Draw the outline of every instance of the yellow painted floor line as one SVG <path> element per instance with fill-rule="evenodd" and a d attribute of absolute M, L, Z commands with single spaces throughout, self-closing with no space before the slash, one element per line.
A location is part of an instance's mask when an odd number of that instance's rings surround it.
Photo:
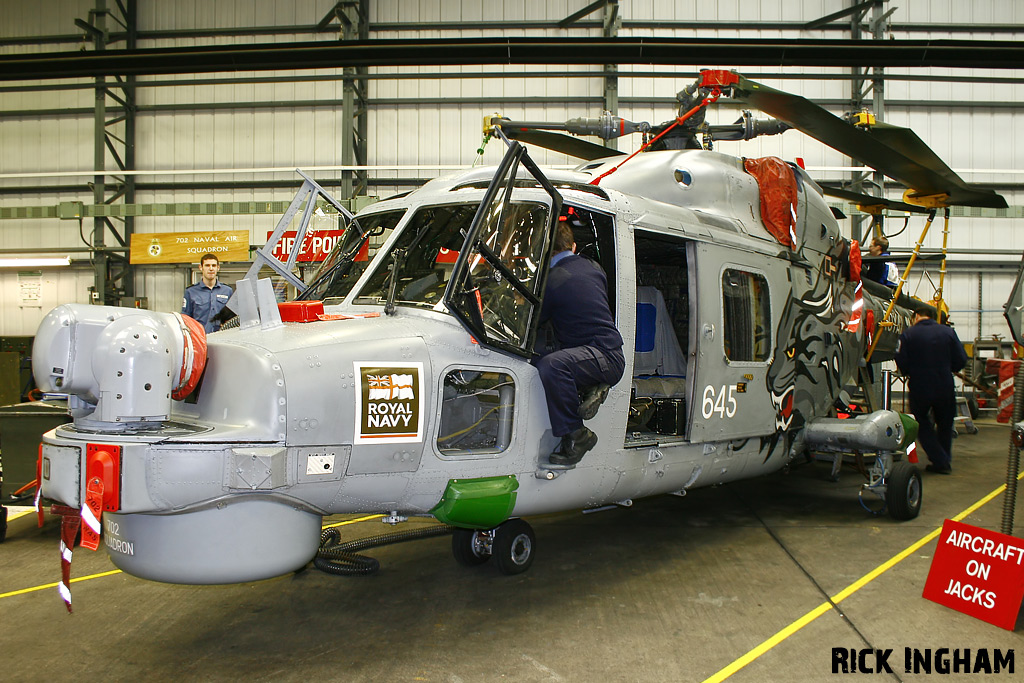
<path fill-rule="evenodd" d="M 15 510 L 14 508 L 8 508 L 9 510 L 8 522 L 12 521 L 20 517 L 33 513 L 35 510 L 32 508 Z"/>
<path fill-rule="evenodd" d="M 46 584 L 4 593 L 0 593 L 0 599 L 31 593 L 59 586 L 59 582 Z M 376 514 L 321 526 L 325 529 L 329 528 L 353 524 L 359 522 L 382 518 L 384 514 Z M 70 583 L 75 583 L 104 577 L 122 573 L 122 570 L 114 570 L 100 573 L 71 579 Z M 31 510 L 21 514 L 28 514 L 33 511 Z"/>
<path fill-rule="evenodd" d="M 322 529 L 332 528 L 352 524 L 359 522 L 383 518 L 384 514 L 375 514 L 359 518 L 330 524 L 323 525 Z"/>
<path fill-rule="evenodd" d="M 0 599 L 6 598 L 38 591 L 56 587 L 61 583 L 55 582 L 47 584 L 4 593 L 0 593 Z M 104 577 L 122 573 L 119 569 L 109 571 L 82 577 L 72 578 L 69 583 L 75 583 Z"/>
<path fill-rule="evenodd" d="M 831 602 L 822 603 L 776 633 L 702 682 L 703 683 L 720 683 L 760 657 L 832 609 L 832 603 L 837 604 L 849 597 L 937 537 L 942 532 L 940 527 L 935 529 L 908 547 L 848 586 L 830 598 Z M 950 519 L 960 521 L 1005 491 L 1006 483 L 999 487 L 969 507 Z M 1017 476 L 1018 480 L 1024 479 L 1024 471 Z"/>

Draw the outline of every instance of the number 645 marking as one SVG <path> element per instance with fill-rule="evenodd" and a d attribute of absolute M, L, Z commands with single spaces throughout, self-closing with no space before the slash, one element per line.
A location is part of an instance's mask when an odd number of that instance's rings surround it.
<path fill-rule="evenodd" d="M 722 385 L 718 387 L 709 384 L 703 391 L 702 408 L 702 415 L 704 419 L 711 418 L 716 412 L 720 418 L 726 417 L 730 418 L 734 417 L 737 411 L 737 404 L 734 394 L 735 386 L 728 386 Z"/>

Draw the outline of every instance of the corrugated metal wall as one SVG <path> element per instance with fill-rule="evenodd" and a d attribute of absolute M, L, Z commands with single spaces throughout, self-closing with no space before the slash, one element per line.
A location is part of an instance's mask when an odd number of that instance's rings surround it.
<path fill-rule="evenodd" d="M 245 169 L 329 166 L 341 164 L 342 96 L 341 69 L 316 71 L 340 80 L 146 87 L 147 81 L 192 80 L 189 76 L 139 77 L 136 168 L 144 170 L 242 169 L 234 175 L 195 174 L 155 177 L 159 181 L 266 180 L 299 180 L 293 172 L 245 173 Z M 373 68 L 371 74 L 426 74 L 419 78 L 372 78 L 368 95 L 373 104 L 369 111 L 368 163 L 377 166 L 467 166 L 477 160 L 483 114 L 497 111 L 512 118 L 558 121 L 599 112 L 603 88 L 600 67 L 553 66 Z M 1024 138 L 1024 116 L 1014 104 L 1024 100 L 1024 87 L 1016 84 L 895 81 L 886 83 L 886 122 L 911 127 L 969 182 L 1022 181 L 1019 144 Z M 25 114 L 0 118 L 0 174 L 93 171 L 93 90 L 84 89 L 3 93 L 0 111 L 82 110 L 74 116 Z M 536 0 L 484 3 L 474 0 L 371 0 L 370 25 L 389 25 L 395 30 L 374 30 L 372 38 L 486 36 L 597 36 L 597 28 L 539 29 L 523 23 L 559 21 L 589 3 L 582 0 Z M 816 19 L 851 5 L 850 0 L 675 1 L 631 0 L 620 5 L 624 36 L 655 35 L 730 37 L 847 38 L 843 31 L 760 30 L 630 27 L 629 22 L 801 22 Z M 335 0 L 138 0 L 140 31 L 243 27 L 315 25 L 335 4 Z M 1013 0 L 900 0 L 890 20 L 896 24 L 936 24 L 936 32 L 891 33 L 893 38 L 940 38 L 1013 39 L 1020 34 L 950 34 L 948 24 L 1024 24 L 1024 3 Z M 87 267 L 43 271 L 38 301 L 25 299 L 21 281 L 33 276 L 9 272 L 0 273 L 0 335 L 32 334 L 44 311 L 56 303 L 87 300 L 93 274 Z M 1007 333 L 999 311 L 1013 273 L 956 273 L 947 276 L 946 292 L 962 338 Z M 658 123 L 674 116 L 671 97 L 694 78 L 698 67 L 733 67 L 700 63 L 665 69 L 623 66 L 620 71 L 621 116 Z M 76 33 L 73 20 L 87 17 L 95 0 L 61 0 L 38 4 L 3 0 L 3 39 Z M 89 222 L 36 219 L 0 221 L 0 251 L 44 247 L 80 248 L 89 236 Z M 749 156 L 802 157 L 810 168 L 850 166 L 848 159 L 797 132 L 748 143 L 719 143 L 717 150 Z M 949 243 L 953 249 L 1023 249 L 1024 241 L 1017 220 L 986 218 L 955 218 Z M 262 243 L 276 216 L 139 217 L 137 233 L 247 228 L 253 243 Z M 139 269 L 136 295 L 149 297 L 152 309 L 177 310 L 189 270 L 184 266 Z M 137 203 L 289 200 L 292 190 L 139 191 Z M 848 80 L 764 79 L 767 84 L 814 99 L 841 101 L 850 97 Z M 0 206 L 52 206 L 62 201 L 93 201 L 82 177 L 49 180 L 82 186 L 81 193 L 0 195 Z M 326 35 L 294 35 L 143 41 L 139 47 L 328 39 Z M 1024 77 L 1024 70 L 890 69 L 887 73 Z M 894 248 L 911 246 L 920 234 L 922 219 L 914 218 L 892 241 Z M 73 46 L 0 45 L 0 53 L 66 50 Z M 431 170 L 375 170 L 376 179 L 424 176 Z M 541 164 L 574 164 L 565 156 L 540 150 L 536 155 Z M 39 184 L 38 178 L 3 178 L 0 188 Z M 728 106 L 708 118 L 731 123 L 738 109 Z M 932 294 L 929 284 L 911 279 L 911 290 L 926 298 Z M 483 155 L 483 163 L 495 163 L 502 152 L 493 142 Z M 925 247 L 941 247 L 941 224 L 926 238 Z M 243 103 L 232 109 L 201 108 L 211 103 Z M 819 178 L 841 179 L 844 173 L 817 170 Z M 315 173 L 321 181 L 341 177 L 335 170 Z M 1010 205 L 1024 204 L 1024 197 L 1004 191 Z M 744 70 L 801 74 L 800 68 Z M 804 69 L 802 73 L 845 73 L 842 69 Z M 405 188 L 384 185 L 377 190 L 383 196 Z M 525 72 L 557 73 L 549 78 L 524 77 Z M 626 139 L 619 148 L 632 150 L 638 142 Z M 887 232 L 899 231 L 899 221 L 889 221 Z M 444 22 L 459 29 L 424 25 Z M 956 258 L 991 258 L 976 253 Z M 283 76 L 308 72 L 274 72 Z"/>

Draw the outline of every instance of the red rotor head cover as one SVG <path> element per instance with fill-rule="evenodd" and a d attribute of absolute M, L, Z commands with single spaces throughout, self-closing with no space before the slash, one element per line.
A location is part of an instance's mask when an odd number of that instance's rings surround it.
<path fill-rule="evenodd" d="M 858 240 L 852 240 L 849 249 L 849 266 L 848 279 L 855 282 L 861 280 L 862 266 L 862 256 L 860 250 L 860 246 Z"/>

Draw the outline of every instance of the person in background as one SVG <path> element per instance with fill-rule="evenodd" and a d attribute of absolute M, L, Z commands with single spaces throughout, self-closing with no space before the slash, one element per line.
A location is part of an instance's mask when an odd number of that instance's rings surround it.
<path fill-rule="evenodd" d="M 201 257 L 200 266 L 202 277 L 200 281 L 185 289 L 181 313 L 190 316 L 204 326 L 206 333 L 218 331 L 222 323 L 222 313 L 233 292 L 232 288 L 219 282 L 218 276 L 220 265 L 218 257 L 211 253 L 206 253 Z"/>
<path fill-rule="evenodd" d="M 893 288 L 898 282 L 900 276 L 895 262 L 878 259 L 867 262 L 863 271 L 862 279 L 869 279 Z M 870 257 L 884 257 L 889 255 L 889 242 L 884 236 L 878 235 L 873 238 L 869 246 L 868 253 Z"/>
<path fill-rule="evenodd" d="M 943 474 L 951 474 L 951 452 L 956 405 L 955 388 L 952 374 L 966 366 L 967 357 L 963 346 L 956 334 L 949 326 L 936 323 L 934 309 L 922 306 L 914 313 L 912 325 L 900 335 L 894 360 L 901 373 L 908 377 L 910 410 L 919 424 L 918 439 L 926 452 L 931 463 L 926 467 L 927 471 Z"/>
<path fill-rule="evenodd" d="M 620 379 L 624 370 L 623 342 L 609 307 L 606 275 L 597 264 L 574 253 L 575 243 L 571 226 L 561 222 L 556 233 L 540 318 L 541 325 L 549 321 L 560 349 L 543 355 L 534 361 L 544 387 L 553 435 L 561 438 L 561 446 L 548 458 L 555 465 L 575 465 L 597 442 L 598 436 L 583 424 L 583 420 L 593 418 L 608 392 L 609 387 Z"/>

